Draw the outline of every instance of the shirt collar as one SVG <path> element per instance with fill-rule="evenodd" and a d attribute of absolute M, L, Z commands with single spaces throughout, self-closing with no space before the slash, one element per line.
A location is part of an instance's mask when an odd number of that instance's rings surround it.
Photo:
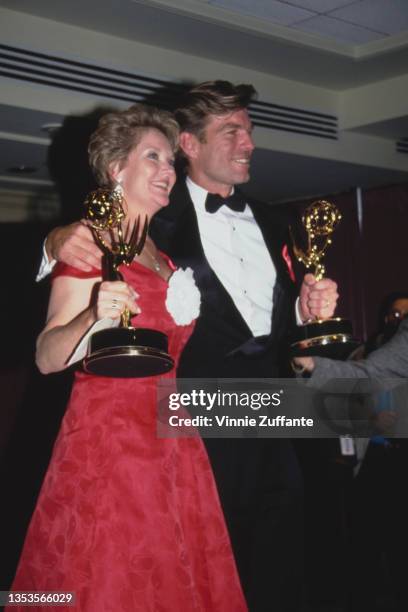
<path fill-rule="evenodd" d="M 187 176 L 186 180 L 186 184 L 192 201 L 194 205 L 194 207 L 200 211 L 205 211 L 205 203 L 208 191 L 198 185 L 188 176 Z"/>
<path fill-rule="evenodd" d="M 205 212 L 207 214 L 211 214 L 206 211 L 205 206 L 208 191 L 197 184 L 188 176 L 186 178 L 186 184 L 192 201 L 196 209 L 201 212 Z M 232 187 L 231 196 L 234 192 L 234 187 Z"/>

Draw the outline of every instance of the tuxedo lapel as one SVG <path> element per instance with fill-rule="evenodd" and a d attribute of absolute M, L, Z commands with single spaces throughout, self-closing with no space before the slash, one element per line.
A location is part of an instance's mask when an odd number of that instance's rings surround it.
<path fill-rule="evenodd" d="M 247 201 L 253 213 L 255 219 L 264 239 L 264 241 L 272 260 L 277 273 L 278 278 L 286 271 L 285 266 L 286 265 L 282 256 L 283 238 L 283 233 L 282 220 L 279 215 L 274 214 L 272 207 L 267 207 L 267 205 L 253 201 Z"/>

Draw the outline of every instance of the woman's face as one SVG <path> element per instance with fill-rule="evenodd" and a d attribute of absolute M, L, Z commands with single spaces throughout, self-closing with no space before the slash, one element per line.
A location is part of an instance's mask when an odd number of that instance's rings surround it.
<path fill-rule="evenodd" d="M 130 153 L 125 163 L 121 168 L 117 166 L 113 168 L 113 176 L 122 185 L 129 215 L 146 214 L 150 217 L 163 207 L 168 204 L 170 192 L 176 180 L 174 165 L 174 155 L 169 142 L 165 135 L 157 129 L 149 129 L 142 136 L 141 140 Z"/>

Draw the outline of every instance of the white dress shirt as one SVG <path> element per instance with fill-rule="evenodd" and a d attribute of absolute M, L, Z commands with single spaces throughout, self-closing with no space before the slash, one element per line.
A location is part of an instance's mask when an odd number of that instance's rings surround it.
<path fill-rule="evenodd" d="M 47 275 L 51 274 L 52 271 L 56 263 L 56 260 L 48 260 L 47 252 L 45 246 L 46 238 L 43 243 L 42 252 L 42 258 L 40 264 L 39 270 L 38 270 L 36 278 L 36 282 L 43 280 Z"/>
<path fill-rule="evenodd" d="M 273 289 L 276 281 L 276 271 L 260 230 L 248 205 L 247 204 L 243 212 L 236 212 L 223 205 L 214 213 L 209 213 L 204 209 L 207 191 L 196 184 L 188 177 L 186 181 L 195 210 L 204 253 L 210 266 L 226 289 L 254 336 L 270 334 L 271 328 Z"/>

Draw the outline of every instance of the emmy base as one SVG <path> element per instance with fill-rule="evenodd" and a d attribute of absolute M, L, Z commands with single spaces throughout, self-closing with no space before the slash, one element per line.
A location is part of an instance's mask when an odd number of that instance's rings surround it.
<path fill-rule="evenodd" d="M 352 337 L 352 326 L 349 320 L 338 317 L 324 320 L 318 319 L 297 328 L 296 333 L 290 346 L 290 351 L 291 357 L 314 356 L 318 356 L 344 360 L 348 357 L 351 353 L 360 343 Z"/>
<path fill-rule="evenodd" d="M 156 330 L 142 328 L 122 327 L 124 328 L 102 330 L 93 334 L 90 340 L 87 356 L 84 360 L 83 366 L 86 372 L 100 376 L 129 378 L 134 377 L 145 377 L 163 374 L 170 371 L 174 366 L 174 361 L 168 353 L 168 343 L 166 334 Z"/>

